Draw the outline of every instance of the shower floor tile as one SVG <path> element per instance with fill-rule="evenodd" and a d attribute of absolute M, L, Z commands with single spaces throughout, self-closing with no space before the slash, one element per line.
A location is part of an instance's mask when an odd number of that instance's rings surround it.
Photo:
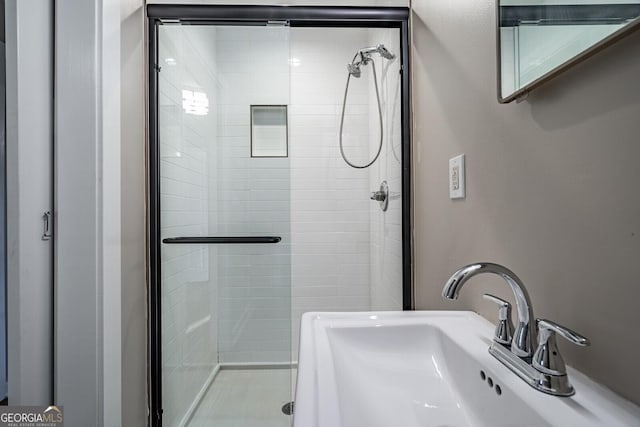
<path fill-rule="evenodd" d="M 291 417 L 282 413 L 281 409 L 284 404 L 292 400 L 291 378 L 295 373 L 288 369 L 246 369 L 232 370 L 220 370 L 188 425 L 194 427 L 289 427 L 291 423 Z"/>

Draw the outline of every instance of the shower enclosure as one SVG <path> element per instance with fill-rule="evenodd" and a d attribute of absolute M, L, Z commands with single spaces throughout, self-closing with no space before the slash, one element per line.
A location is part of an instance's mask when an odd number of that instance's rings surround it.
<path fill-rule="evenodd" d="M 149 127 L 150 359 L 150 425 L 287 426 L 291 418 L 280 409 L 293 399 L 300 316 L 306 311 L 358 311 L 412 309 L 409 224 L 409 146 L 408 10 L 404 8 L 360 8 L 149 5 Z"/>

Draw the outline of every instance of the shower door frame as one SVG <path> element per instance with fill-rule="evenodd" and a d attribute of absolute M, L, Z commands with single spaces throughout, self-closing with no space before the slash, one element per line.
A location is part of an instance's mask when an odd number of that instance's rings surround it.
<path fill-rule="evenodd" d="M 413 255 L 411 197 L 411 173 L 410 58 L 409 8 L 403 7 L 278 6 L 260 6 L 178 5 L 148 4 L 147 9 L 148 53 L 148 169 L 149 173 L 148 190 L 149 297 L 148 352 L 149 426 L 162 427 L 162 387 L 160 257 L 160 220 L 158 114 L 158 26 L 164 24 L 211 25 L 265 25 L 271 21 L 286 22 L 292 27 L 337 27 L 398 28 L 400 32 L 401 89 L 402 187 L 402 261 L 403 278 L 402 282 L 403 310 L 414 310 L 412 259 Z"/>

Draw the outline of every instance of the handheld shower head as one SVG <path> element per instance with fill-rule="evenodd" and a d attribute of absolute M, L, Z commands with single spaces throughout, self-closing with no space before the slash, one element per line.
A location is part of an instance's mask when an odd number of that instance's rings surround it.
<path fill-rule="evenodd" d="M 349 63 L 351 64 L 347 64 L 348 71 L 353 77 L 358 78 L 361 76 L 361 71 L 360 64 L 358 63 Z"/>
<path fill-rule="evenodd" d="M 345 87 L 340 124 L 339 144 L 341 156 L 346 163 L 350 166 L 357 169 L 364 169 L 374 164 L 380 155 L 382 150 L 384 130 L 382 110 L 378 86 L 376 68 L 372 55 L 373 53 L 377 53 L 386 60 L 394 60 L 395 55 L 386 49 L 384 45 L 379 44 L 374 47 L 368 47 L 358 50 L 355 54 L 351 62 L 347 64 L 348 74 Z M 361 77 L 361 67 L 369 64 L 372 63 L 372 73 L 378 109 L 380 137 L 377 153 L 373 159 L 369 163 L 362 165 L 358 165 L 350 162 L 346 156 L 343 147 L 343 130 L 345 115 L 345 110 L 351 77 L 357 78 Z"/>

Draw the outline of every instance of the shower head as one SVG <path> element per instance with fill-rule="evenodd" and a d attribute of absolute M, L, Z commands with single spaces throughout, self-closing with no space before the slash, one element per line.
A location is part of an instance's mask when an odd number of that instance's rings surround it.
<path fill-rule="evenodd" d="M 361 76 L 361 72 L 360 63 L 349 63 L 351 64 L 347 64 L 349 74 L 350 74 L 355 77 L 358 78 Z"/>
<path fill-rule="evenodd" d="M 388 50 L 383 44 L 378 44 L 377 46 L 364 48 L 360 49 L 354 56 L 351 63 L 347 64 L 349 74 L 358 79 L 361 75 L 361 65 L 367 65 L 372 59 L 371 55 L 374 53 L 378 53 L 382 57 L 388 60 L 392 60 L 395 59 L 395 55 Z"/>

